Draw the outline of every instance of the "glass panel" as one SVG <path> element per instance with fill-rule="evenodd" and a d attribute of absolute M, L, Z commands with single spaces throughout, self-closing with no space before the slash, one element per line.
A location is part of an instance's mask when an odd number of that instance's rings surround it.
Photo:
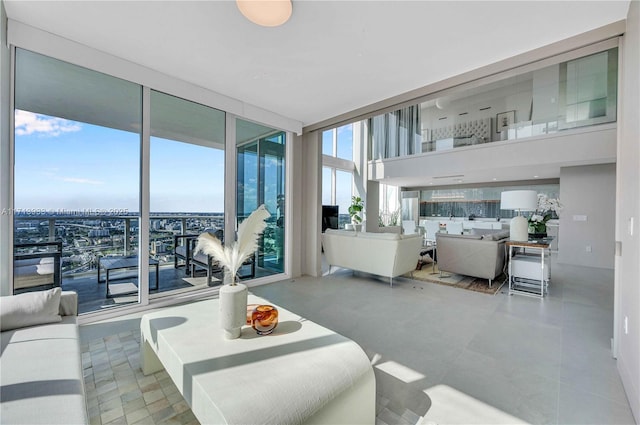
<path fill-rule="evenodd" d="M 79 309 L 81 313 L 137 302 L 139 281 L 136 255 L 138 250 L 141 101 L 141 86 L 22 49 L 16 49 L 15 114 L 15 219 L 16 267 L 21 268 L 25 264 L 19 256 L 37 250 L 33 243 L 52 241 L 61 242 L 60 269 L 53 265 L 53 279 L 45 282 L 59 284 L 63 289 L 77 291 L 79 298 Z M 26 269 L 17 269 L 14 275 L 14 286 L 17 291 L 44 289 L 37 280 L 31 281 L 20 273 Z M 151 267 L 149 281 L 155 281 L 155 271 Z"/>
<path fill-rule="evenodd" d="M 322 172 L 322 205 L 332 205 L 332 169 L 328 167 L 323 167 Z"/>
<path fill-rule="evenodd" d="M 571 129 L 616 121 L 618 49 L 614 48 L 599 53 L 542 68 L 477 87 L 447 90 L 445 95 L 424 102 L 416 107 L 410 107 L 373 117 L 368 122 L 370 160 L 389 158 L 425 152 L 441 151 L 499 141 L 536 137 Z"/>
<path fill-rule="evenodd" d="M 160 265 L 159 289 L 149 291 L 155 293 L 188 289 L 200 289 L 219 284 L 222 280 L 221 269 L 214 262 L 210 265 L 205 255 L 193 256 L 191 249 L 198 235 L 206 230 L 224 240 L 224 155 L 225 113 L 203 105 L 151 90 L 150 203 L 150 254 Z"/>
<path fill-rule="evenodd" d="M 351 204 L 351 200 L 353 193 L 353 173 L 337 170 L 336 171 L 336 203 L 339 207 L 339 227 L 343 228 L 345 223 L 346 224 L 351 222 L 350 217 L 348 213 L 348 209 Z"/>
<path fill-rule="evenodd" d="M 322 154 L 330 156 L 334 156 L 334 148 L 333 137 L 334 131 L 333 129 L 331 130 L 327 130 L 322 133 Z"/>
<path fill-rule="evenodd" d="M 379 191 L 380 189 L 379 210 L 378 224 L 380 227 L 387 226 L 395 226 L 400 225 L 400 205 L 398 197 L 398 187 L 384 184 L 380 184 Z"/>
<path fill-rule="evenodd" d="M 388 113 L 374 117 L 369 120 L 369 143 L 371 147 L 371 159 L 379 159 L 410 155 L 420 151 L 422 144 L 421 109 L 419 105 L 404 108 Z"/>
<path fill-rule="evenodd" d="M 615 120 L 616 108 L 617 86 L 617 50 L 608 51 L 573 60 L 560 65 L 560 107 L 565 110 L 564 122 L 560 122 L 561 128 L 570 128 L 596 124 Z"/>
<path fill-rule="evenodd" d="M 239 273 L 240 279 L 250 279 L 284 272 L 285 222 L 285 179 L 286 175 L 285 162 L 285 148 L 286 136 L 284 132 L 246 121 L 237 118 L 236 122 L 237 166 L 237 220 L 238 224 L 250 215 L 259 205 L 264 204 L 271 215 L 267 222 L 267 227 L 260 239 L 258 251 L 254 257 L 243 266 Z"/>
<path fill-rule="evenodd" d="M 353 124 L 347 124 L 347 125 L 337 128 L 337 157 L 343 159 L 353 161 Z"/>

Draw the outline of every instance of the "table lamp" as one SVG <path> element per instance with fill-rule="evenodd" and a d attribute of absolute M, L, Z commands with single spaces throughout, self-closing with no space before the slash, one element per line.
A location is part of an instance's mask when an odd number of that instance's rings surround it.
<path fill-rule="evenodd" d="M 515 217 L 513 217 L 510 223 L 510 239 L 514 241 L 528 241 L 528 219 L 521 215 L 521 211 L 533 211 L 537 209 L 537 192 L 533 190 L 516 190 L 514 191 L 506 191 L 501 193 L 501 204 L 500 208 L 506 210 L 517 210 L 519 214 Z"/>

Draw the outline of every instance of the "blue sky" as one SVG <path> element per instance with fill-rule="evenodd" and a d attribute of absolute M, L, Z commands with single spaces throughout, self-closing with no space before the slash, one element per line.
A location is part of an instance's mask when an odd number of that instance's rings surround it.
<path fill-rule="evenodd" d="M 74 210 L 91 209 L 139 211 L 140 138 L 138 134 L 16 110 L 15 149 L 15 209 Z M 220 150 L 152 137 L 150 178 L 151 186 L 151 212 L 216 212 L 224 210 L 224 152 Z"/>

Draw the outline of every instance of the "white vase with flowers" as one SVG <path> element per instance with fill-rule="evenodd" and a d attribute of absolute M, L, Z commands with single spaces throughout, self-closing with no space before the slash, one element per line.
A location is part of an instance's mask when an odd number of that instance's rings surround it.
<path fill-rule="evenodd" d="M 194 253 L 201 252 L 210 255 L 224 268 L 225 276 L 225 283 L 219 290 L 220 323 L 226 339 L 234 339 L 240 336 L 242 327 L 246 322 L 247 295 L 248 293 L 247 286 L 236 281 L 239 268 L 257 250 L 259 237 L 266 227 L 266 219 L 270 217 L 270 214 L 262 204 L 246 219 L 238 227 L 238 238 L 230 245 L 223 246 L 219 239 L 207 232 L 200 234 Z"/>
<path fill-rule="evenodd" d="M 546 224 L 554 215 L 557 216 L 563 207 L 558 198 L 549 198 L 547 194 L 539 193 L 538 196 L 538 202 L 536 211 L 528 218 L 528 228 L 529 234 L 540 235 L 545 235 L 546 237 L 547 228 Z"/>

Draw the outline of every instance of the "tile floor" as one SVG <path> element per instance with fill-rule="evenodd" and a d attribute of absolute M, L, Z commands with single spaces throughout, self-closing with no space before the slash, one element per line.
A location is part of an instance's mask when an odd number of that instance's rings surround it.
<path fill-rule="evenodd" d="M 555 424 L 635 424 L 610 351 L 613 314 L 613 270 L 567 266 L 553 263 L 550 295 L 543 300 L 520 296 L 508 296 L 506 288 L 493 296 L 402 278 L 395 280 L 392 289 L 385 280 L 340 270 L 322 278 L 305 277 L 252 288 L 252 292 L 357 341 L 376 365 L 378 424 L 414 424 L 424 415 L 424 422 L 453 423 L 472 413 L 465 410 L 468 404 L 451 402 L 456 415 L 442 417 L 442 406 L 435 402 L 434 388 L 449 388 L 493 410 L 530 423 Z M 197 423 L 162 371 L 147 379 L 140 374 L 137 353 L 137 317 L 124 317 L 80 327 L 81 336 L 85 344 L 83 358 L 88 385 L 88 407 L 94 423 Z M 114 353 L 116 361 L 105 361 L 104 350 Z"/>
<path fill-rule="evenodd" d="M 91 424 L 175 424 L 194 425 L 199 423 L 169 376 L 163 371 L 147 376 L 140 371 L 139 352 L 140 333 L 130 330 L 88 342 L 82 346 L 82 359 L 86 394 L 87 410 Z"/>

